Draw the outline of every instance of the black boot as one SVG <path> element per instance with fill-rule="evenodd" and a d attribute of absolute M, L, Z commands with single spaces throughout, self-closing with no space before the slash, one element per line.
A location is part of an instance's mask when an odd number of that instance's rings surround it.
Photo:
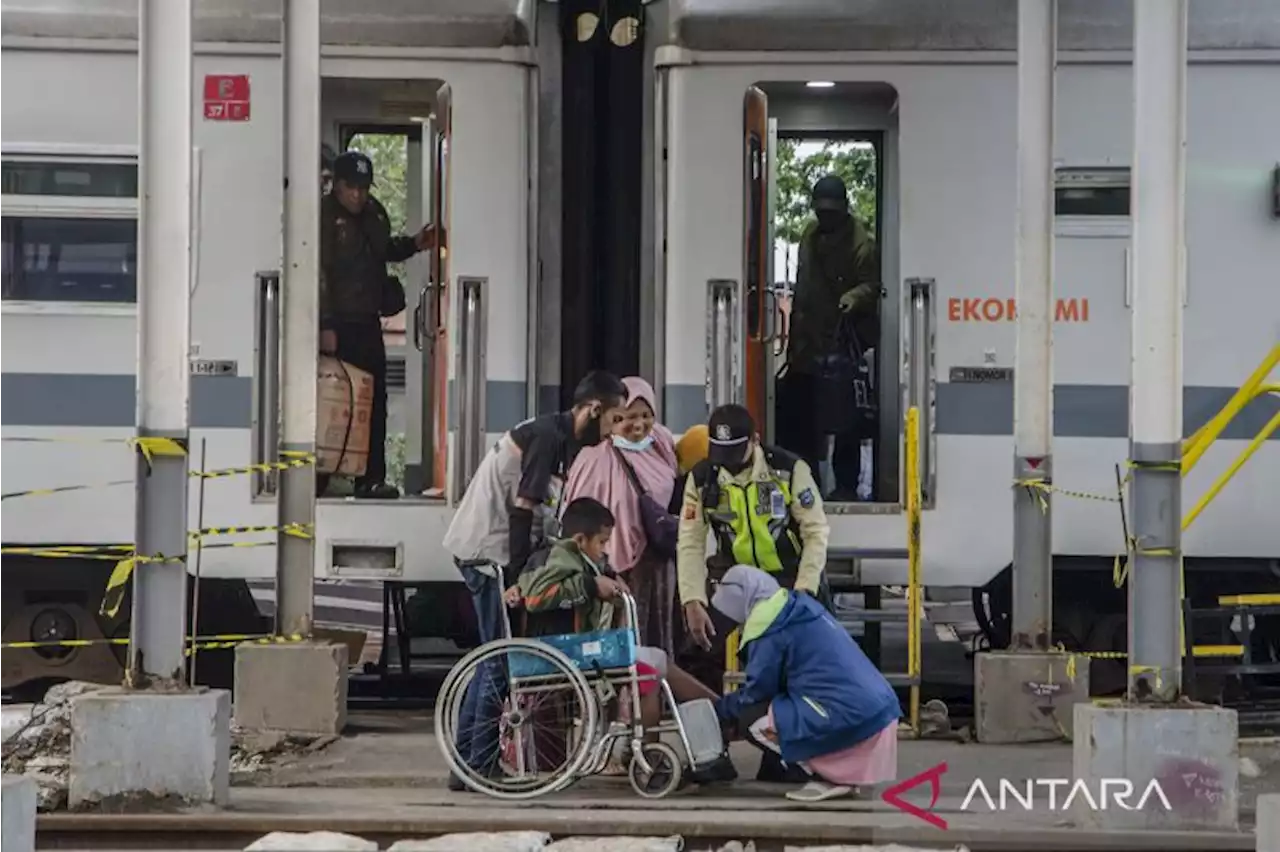
<path fill-rule="evenodd" d="M 778 755 L 772 752 L 766 752 L 762 758 L 761 765 L 756 777 L 757 781 L 774 783 L 801 784 L 807 783 L 810 779 L 809 775 L 798 766 L 786 764 Z"/>
<path fill-rule="evenodd" d="M 696 767 L 691 770 L 690 777 L 695 783 L 702 785 L 732 782 L 738 778 L 738 773 L 727 751 L 713 761 L 701 767 Z"/>

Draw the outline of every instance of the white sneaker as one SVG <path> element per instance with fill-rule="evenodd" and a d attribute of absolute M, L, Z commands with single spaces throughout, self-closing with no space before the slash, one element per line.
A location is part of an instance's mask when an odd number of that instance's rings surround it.
<path fill-rule="evenodd" d="M 820 802 L 848 795 L 853 792 L 853 788 L 847 786 L 830 784 L 820 781 L 809 781 L 801 789 L 790 791 L 785 794 L 787 799 L 800 802 Z"/>

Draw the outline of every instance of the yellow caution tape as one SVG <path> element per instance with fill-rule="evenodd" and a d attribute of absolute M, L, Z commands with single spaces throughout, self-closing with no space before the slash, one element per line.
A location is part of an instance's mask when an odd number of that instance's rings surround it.
<path fill-rule="evenodd" d="M 195 637 L 194 641 L 188 640 L 188 654 L 200 650 L 231 648 L 241 644 L 285 644 L 305 641 L 306 637 L 301 634 L 278 635 L 272 634 L 219 634 L 207 636 Z M 8 642 L 0 643 L 0 648 L 9 649 L 32 649 L 54 647 L 85 647 L 103 645 L 127 645 L 131 640 L 127 637 L 109 639 Z"/>
<path fill-rule="evenodd" d="M 211 479 L 305 467 L 316 463 L 314 454 L 294 451 L 280 453 L 282 457 L 288 457 L 284 461 L 205 471 L 189 471 L 188 476 L 194 478 Z M 35 496 L 44 496 L 75 491 L 134 484 L 137 480 L 131 478 L 98 483 L 66 486 L 10 492 L 0 495 L 0 499 L 7 500 L 13 498 Z M 180 445 L 171 439 L 135 439 L 140 442 L 160 441 L 169 443 L 163 445 L 163 451 L 155 445 L 147 443 L 147 449 L 143 450 L 142 443 L 138 445 L 149 465 L 153 455 L 176 455 L 172 448 Z"/>
<path fill-rule="evenodd" d="M 1245 648 L 1241 645 L 1200 645 L 1193 648 L 1194 656 L 1198 658 L 1243 657 Z M 1120 651 L 1071 651 L 1067 653 L 1082 655 L 1094 659 L 1104 659 L 1122 660 L 1128 658 L 1128 653 Z"/>
<path fill-rule="evenodd" d="M 23 555 L 50 558 L 62 558 L 118 560 L 121 553 L 133 553 L 134 545 L 124 544 L 90 546 L 58 545 L 45 547 L 23 546 L 0 547 L 0 554 Z M 301 538 L 311 538 L 310 525 L 289 524 L 284 526 L 268 525 L 216 528 L 212 527 L 190 532 L 190 538 L 194 541 L 216 536 L 282 532 L 288 535 Z M 240 547 L 274 546 L 276 541 L 235 542 L 201 545 L 205 549 Z"/>
<path fill-rule="evenodd" d="M 99 612 L 102 616 L 111 617 L 116 616 L 122 603 L 126 586 L 137 564 L 164 564 L 185 562 L 185 557 L 173 557 L 134 555 L 117 562 L 107 582 Z"/>
<path fill-rule="evenodd" d="M 129 440 L 130 445 L 141 453 L 149 466 L 155 456 L 170 457 L 183 457 L 187 455 L 186 446 L 180 441 L 172 438 L 160 437 L 135 437 Z"/>
<path fill-rule="evenodd" d="M 1046 496 L 1050 494 L 1059 494 L 1066 497 L 1112 503 L 1121 502 L 1117 496 L 1100 494 L 1064 488 L 1051 484 L 1043 479 L 1029 478 L 1023 478 L 1012 481 L 1014 486 L 1027 488 L 1035 495 L 1039 502 L 1042 511 L 1047 511 L 1048 507 Z"/>

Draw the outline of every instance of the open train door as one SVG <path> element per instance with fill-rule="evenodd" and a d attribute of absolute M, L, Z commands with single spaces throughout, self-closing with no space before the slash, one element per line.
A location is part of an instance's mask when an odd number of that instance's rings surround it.
<path fill-rule="evenodd" d="M 773 399 L 776 355 L 780 353 L 780 331 L 782 327 L 773 280 L 773 234 L 774 152 L 776 148 L 776 124 L 769 119 L 767 96 L 760 88 L 752 87 L 745 94 L 743 130 L 743 236 L 743 308 L 744 312 L 743 359 L 744 402 L 766 441 L 772 440 L 775 432 Z"/>
<path fill-rule="evenodd" d="M 425 280 L 418 292 L 411 323 L 413 344 L 420 367 L 417 373 L 419 379 L 411 390 L 406 458 L 406 493 L 441 499 L 445 498 L 448 443 L 447 421 L 449 286 L 448 252 L 449 220 L 449 163 L 451 92 L 448 84 L 442 84 L 436 94 L 434 110 L 426 123 L 420 161 L 423 165 L 422 191 L 426 201 L 426 220 L 436 227 L 436 244 L 427 256 Z"/>

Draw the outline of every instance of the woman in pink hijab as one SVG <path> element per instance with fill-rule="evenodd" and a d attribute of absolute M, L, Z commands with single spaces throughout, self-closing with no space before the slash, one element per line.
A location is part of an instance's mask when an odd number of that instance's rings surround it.
<path fill-rule="evenodd" d="M 617 521 L 607 552 L 610 566 L 623 575 L 637 603 L 641 644 L 663 650 L 670 657 L 674 654 L 672 624 L 674 605 L 674 566 L 670 560 L 653 552 L 646 537 L 637 488 L 642 488 L 661 508 L 669 505 L 678 472 L 673 435 L 656 421 L 655 394 L 650 384 L 639 377 L 623 378 L 628 393 L 628 409 L 610 439 L 580 451 L 568 475 L 563 498 L 564 506 L 581 497 L 592 497 L 608 507 Z M 624 465 L 629 465 L 636 478 L 634 482 Z"/>

